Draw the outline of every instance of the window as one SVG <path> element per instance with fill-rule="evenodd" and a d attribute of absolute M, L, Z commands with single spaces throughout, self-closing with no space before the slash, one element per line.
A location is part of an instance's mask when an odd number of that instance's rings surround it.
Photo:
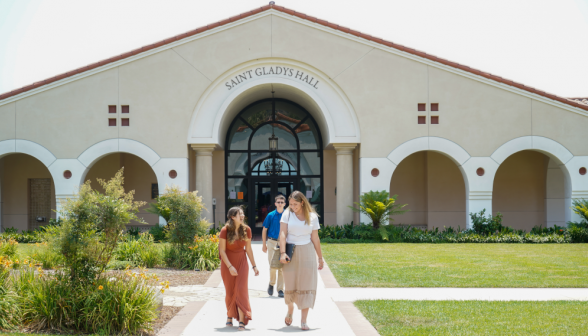
<path fill-rule="evenodd" d="M 129 118 L 122 118 L 121 121 L 121 126 L 129 126 Z"/>
<path fill-rule="evenodd" d="M 439 124 L 439 116 L 431 116 L 431 124 Z"/>
<path fill-rule="evenodd" d="M 432 112 L 436 112 L 439 111 L 439 104 L 437 103 L 431 103 L 431 110 Z"/>
<path fill-rule="evenodd" d="M 129 107 L 128 105 L 125 105 L 121 106 L 121 113 L 129 113 Z"/>
<path fill-rule="evenodd" d="M 426 111 L 426 104 L 424 103 L 419 103 L 418 106 L 418 110 L 419 112 Z"/>
<path fill-rule="evenodd" d="M 108 119 L 108 125 L 111 126 L 115 126 L 117 125 L 116 120 L 115 118 L 112 118 Z"/>
<path fill-rule="evenodd" d="M 426 116 L 418 116 L 418 124 L 426 124 Z"/>
<path fill-rule="evenodd" d="M 113 114 L 116 113 L 116 105 L 109 105 L 108 108 L 108 112 L 109 114 Z"/>

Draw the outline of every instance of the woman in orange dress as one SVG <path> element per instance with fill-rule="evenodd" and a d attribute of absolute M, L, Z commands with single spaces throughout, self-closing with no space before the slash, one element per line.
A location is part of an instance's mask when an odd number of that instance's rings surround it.
<path fill-rule="evenodd" d="M 260 275 L 255 264 L 255 262 L 251 246 L 251 241 L 252 235 L 250 227 L 244 223 L 244 211 L 239 207 L 232 207 L 228 212 L 226 225 L 222 229 L 219 236 L 219 252 L 221 259 L 221 275 L 226 290 L 227 326 L 233 326 L 232 319 L 235 318 L 239 320 L 239 330 L 243 331 L 248 323 L 252 318 L 248 292 L 248 267 L 247 256 L 248 256 L 256 276 Z"/>

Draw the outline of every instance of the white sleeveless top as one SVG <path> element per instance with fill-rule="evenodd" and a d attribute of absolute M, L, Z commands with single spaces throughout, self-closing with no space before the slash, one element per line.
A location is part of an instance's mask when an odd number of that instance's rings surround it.
<path fill-rule="evenodd" d="M 320 228 L 318 217 L 317 213 L 310 213 L 310 225 L 306 225 L 305 221 L 300 221 L 295 214 L 290 212 L 287 208 L 283 213 L 280 222 L 288 224 L 288 232 L 286 240 L 287 243 L 298 245 L 305 245 L 311 242 L 310 238 L 313 230 L 319 230 Z"/>

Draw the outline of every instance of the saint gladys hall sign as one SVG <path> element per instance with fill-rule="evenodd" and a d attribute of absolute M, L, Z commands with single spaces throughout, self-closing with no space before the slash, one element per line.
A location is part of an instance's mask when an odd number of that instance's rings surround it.
<path fill-rule="evenodd" d="M 283 66 L 265 66 L 245 71 L 235 76 L 225 83 L 227 90 L 231 90 L 240 84 L 256 77 L 261 77 L 271 75 L 277 75 L 289 77 L 299 80 L 306 83 L 313 88 L 318 89 L 317 84 L 320 82 L 310 75 L 305 73 L 302 71 L 294 68 Z"/>

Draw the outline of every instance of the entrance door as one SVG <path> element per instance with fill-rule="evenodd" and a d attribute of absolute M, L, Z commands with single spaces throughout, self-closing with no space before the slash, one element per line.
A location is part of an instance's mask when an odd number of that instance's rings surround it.
<path fill-rule="evenodd" d="M 286 207 L 288 204 L 288 198 L 293 191 L 297 189 L 297 179 L 294 177 L 259 177 L 257 178 L 252 178 L 250 188 L 253 192 L 253 197 L 250 198 L 249 212 L 248 217 L 250 219 L 248 225 L 251 227 L 254 234 L 261 234 L 263 227 L 263 223 L 269 212 L 275 210 L 275 197 L 282 194 L 286 199 Z"/>

